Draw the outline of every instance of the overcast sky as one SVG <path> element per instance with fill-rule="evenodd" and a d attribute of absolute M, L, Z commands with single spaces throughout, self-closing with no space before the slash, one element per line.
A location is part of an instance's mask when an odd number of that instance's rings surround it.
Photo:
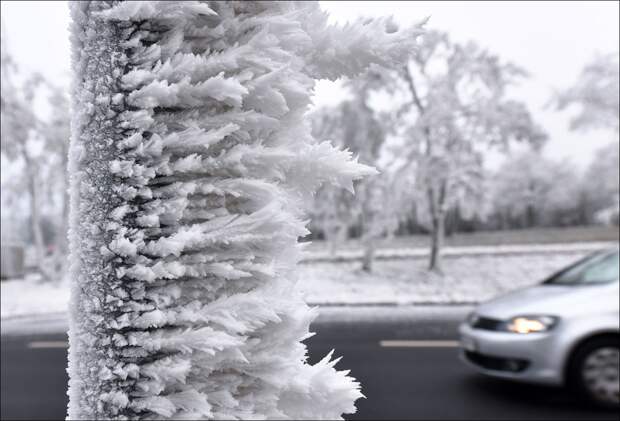
<path fill-rule="evenodd" d="M 321 2 L 322 7 L 330 12 L 332 21 L 342 23 L 360 16 L 392 15 L 402 24 L 412 23 L 430 15 L 428 27 L 448 31 L 454 40 L 461 41 L 474 40 L 506 60 L 512 61 L 527 69 L 531 75 L 516 94 L 527 103 L 538 122 L 549 132 L 551 139 L 544 152 L 549 156 L 568 157 L 581 167 L 589 161 L 594 150 L 612 140 L 612 135 L 606 132 L 572 133 L 568 131 L 568 113 L 559 113 L 543 108 L 554 89 L 570 86 L 576 79 L 584 64 L 598 53 L 617 52 L 619 47 L 619 2 L 443 2 L 418 1 L 414 2 Z M 1 6 L 2 24 L 9 49 L 23 69 L 27 71 L 39 71 L 60 84 L 68 84 L 69 78 L 68 8 L 66 2 L 44 1 L 2 1 Z M 339 100 L 342 95 L 329 83 L 320 83 L 315 100 L 316 104 L 329 104 Z"/>

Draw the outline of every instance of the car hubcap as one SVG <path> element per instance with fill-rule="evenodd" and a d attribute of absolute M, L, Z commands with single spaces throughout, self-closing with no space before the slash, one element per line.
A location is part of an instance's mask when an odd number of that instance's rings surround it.
<path fill-rule="evenodd" d="M 585 360 L 582 371 L 584 382 L 589 392 L 598 400 L 611 403 L 620 403 L 620 351 L 618 348 L 606 347 L 594 351 Z"/>

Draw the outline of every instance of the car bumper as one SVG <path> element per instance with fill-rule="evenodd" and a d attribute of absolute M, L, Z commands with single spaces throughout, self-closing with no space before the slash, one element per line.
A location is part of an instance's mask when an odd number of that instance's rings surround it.
<path fill-rule="evenodd" d="M 460 325 L 461 359 L 480 372 L 491 376 L 521 381 L 555 385 L 561 385 L 563 381 L 563 374 L 556 347 L 554 336 L 550 333 L 538 333 L 523 335 L 512 333 L 473 329 L 467 324 Z"/>

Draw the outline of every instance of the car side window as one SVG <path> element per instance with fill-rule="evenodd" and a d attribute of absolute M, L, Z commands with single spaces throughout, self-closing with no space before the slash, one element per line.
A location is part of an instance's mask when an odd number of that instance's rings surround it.
<path fill-rule="evenodd" d="M 618 280 L 620 267 L 619 264 L 619 251 L 609 253 L 598 253 L 581 260 L 572 265 L 549 278 L 545 283 L 547 284 L 568 285 L 582 285 L 612 282 Z"/>
<path fill-rule="evenodd" d="M 582 283 L 595 283 L 610 282 L 619 278 L 618 272 L 619 270 L 619 254 L 615 253 L 604 258 L 599 262 L 585 269 L 583 275 Z"/>

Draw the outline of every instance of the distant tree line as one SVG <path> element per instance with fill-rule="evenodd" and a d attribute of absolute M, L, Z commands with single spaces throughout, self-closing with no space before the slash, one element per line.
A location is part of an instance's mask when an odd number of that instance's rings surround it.
<path fill-rule="evenodd" d="M 1 123 L 0 140 L 3 171 L 1 180 L 2 196 L 2 243 L 33 243 L 38 271 L 48 280 L 59 280 L 64 272 L 67 250 L 66 234 L 68 209 L 67 178 L 66 174 L 70 121 L 68 96 L 64 89 L 39 74 L 25 74 L 21 72 L 6 46 L 6 37 L 2 33 L 1 64 Z M 48 116 L 41 116 L 40 108 L 49 109 Z"/>
<path fill-rule="evenodd" d="M 551 103 L 557 110 L 571 113 L 570 129 L 586 133 L 593 129 L 611 132 L 610 143 L 599 151 L 583 173 L 570 162 L 548 158 L 539 153 L 548 137 L 522 102 L 509 98 L 507 91 L 528 76 L 526 71 L 471 42 L 457 44 L 445 33 L 430 30 L 420 43 L 420 52 L 405 66 L 396 70 L 373 66 L 364 76 L 344 84 L 351 96 L 335 107 L 319 108 L 309 116 L 314 135 L 351 150 L 363 163 L 375 166 L 381 174 L 356 182 L 356 195 L 341 189 L 323 187 L 316 193 L 311 212 L 310 239 L 327 239 L 333 248 L 345 238 L 360 238 L 365 251 L 362 267 L 370 272 L 378 239 L 391 235 L 429 234 L 431 245 L 429 268 L 441 271 L 441 248 L 444 237 L 458 232 L 618 223 L 618 90 L 618 54 L 601 55 L 585 66 L 575 85 L 553 95 Z M 37 264 L 45 277 L 57 279 L 65 266 L 67 213 L 66 172 L 70 114 L 66 92 L 40 75 L 23 76 L 12 58 L 3 38 L 2 55 L 2 226 L 3 241 L 14 240 L 35 246 Z M 484 160 L 489 151 L 505 156 L 502 166 L 490 171 Z M 51 111 L 46 119 L 34 112 L 35 102 L 44 102 Z"/>
<path fill-rule="evenodd" d="M 485 171 L 486 183 L 489 189 L 483 203 L 479 203 L 487 210 L 484 215 L 471 215 L 464 204 L 457 202 L 446 212 L 445 231 L 448 236 L 455 233 L 488 230 L 522 229 L 526 228 L 580 226 L 598 224 L 618 225 L 618 189 L 617 185 L 618 164 L 618 144 L 613 142 L 598 151 L 588 168 L 581 174 L 575 170 L 575 165 L 569 161 L 554 161 L 532 151 L 527 151 L 510 157 L 497 171 Z M 397 235 L 426 234 L 430 230 L 417 218 L 416 203 L 411 203 L 411 212 L 403 217 L 395 231 Z"/>
<path fill-rule="evenodd" d="M 455 43 L 445 33 L 430 31 L 421 42 L 420 52 L 402 69 L 373 68 L 362 80 L 344 83 L 351 97 L 334 107 L 317 109 L 311 117 L 314 131 L 351 150 L 360 160 L 379 169 L 380 175 L 366 179 L 357 185 L 357 196 L 325 187 L 316 194 L 313 208 L 310 238 L 328 240 L 334 248 L 344 238 L 360 238 L 365 251 L 362 268 L 370 272 L 377 239 L 389 235 L 428 234 L 430 238 L 429 269 L 441 272 L 441 248 L 445 236 L 458 232 L 585 225 L 601 223 L 618 225 L 618 54 L 597 57 L 586 66 L 574 86 L 552 96 L 551 104 L 559 111 L 572 111 L 571 130 L 603 129 L 612 132 L 610 143 L 596 153 L 589 167 L 581 173 L 572 162 L 545 157 L 541 152 L 548 135 L 534 120 L 524 103 L 511 99 L 506 92 L 527 76 L 527 72 L 472 43 Z M 489 151 L 504 157 L 500 168 L 490 170 L 484 161 Z"/>
<path fill-rule="evenodd" d="M 484 183 L 488 189 L 483 200 L 479 205 L 486 210 L 483 215 L 472 215 L 467 203 L 458 201 L 447 210 L 445 220 L 445 234 L 449 236 L 455 233 L 489 230 L 521 229 L 525 228 L 579 226 L 598 224 L 618 225 L 618 143 L 612 142 L 599 150 L 588 167 L 580 174 L 573 163 L 565 160 L 554 161 L 535 152 L 528 151 L 512 156 L 496 171 L 486 170 Z M 425 212 L 418 203 L 412 202 L 396 223 L 392 233 L 399 235 L 427 234 L 431 231 L 420 214 Z M 352 219 L 340 236 L 350 238 L 361 237 L 363 228 L 360 223 Z M 327 239 L 331 236 L 319 215 L 314 222 L 313 239 Z M 348 205 L 347 200 L 354 201 L 354 195 L 343 194 L 343 198 L 332 204 L 339 208 L 343 218 L 350 214 L 349 207 L 359 205 L 355 203 Z M 329 193 L 321 192 L 315 201 L 323 201 Z M 319 209 L 324 205 L 316 204 L 315 209 Z"/>

